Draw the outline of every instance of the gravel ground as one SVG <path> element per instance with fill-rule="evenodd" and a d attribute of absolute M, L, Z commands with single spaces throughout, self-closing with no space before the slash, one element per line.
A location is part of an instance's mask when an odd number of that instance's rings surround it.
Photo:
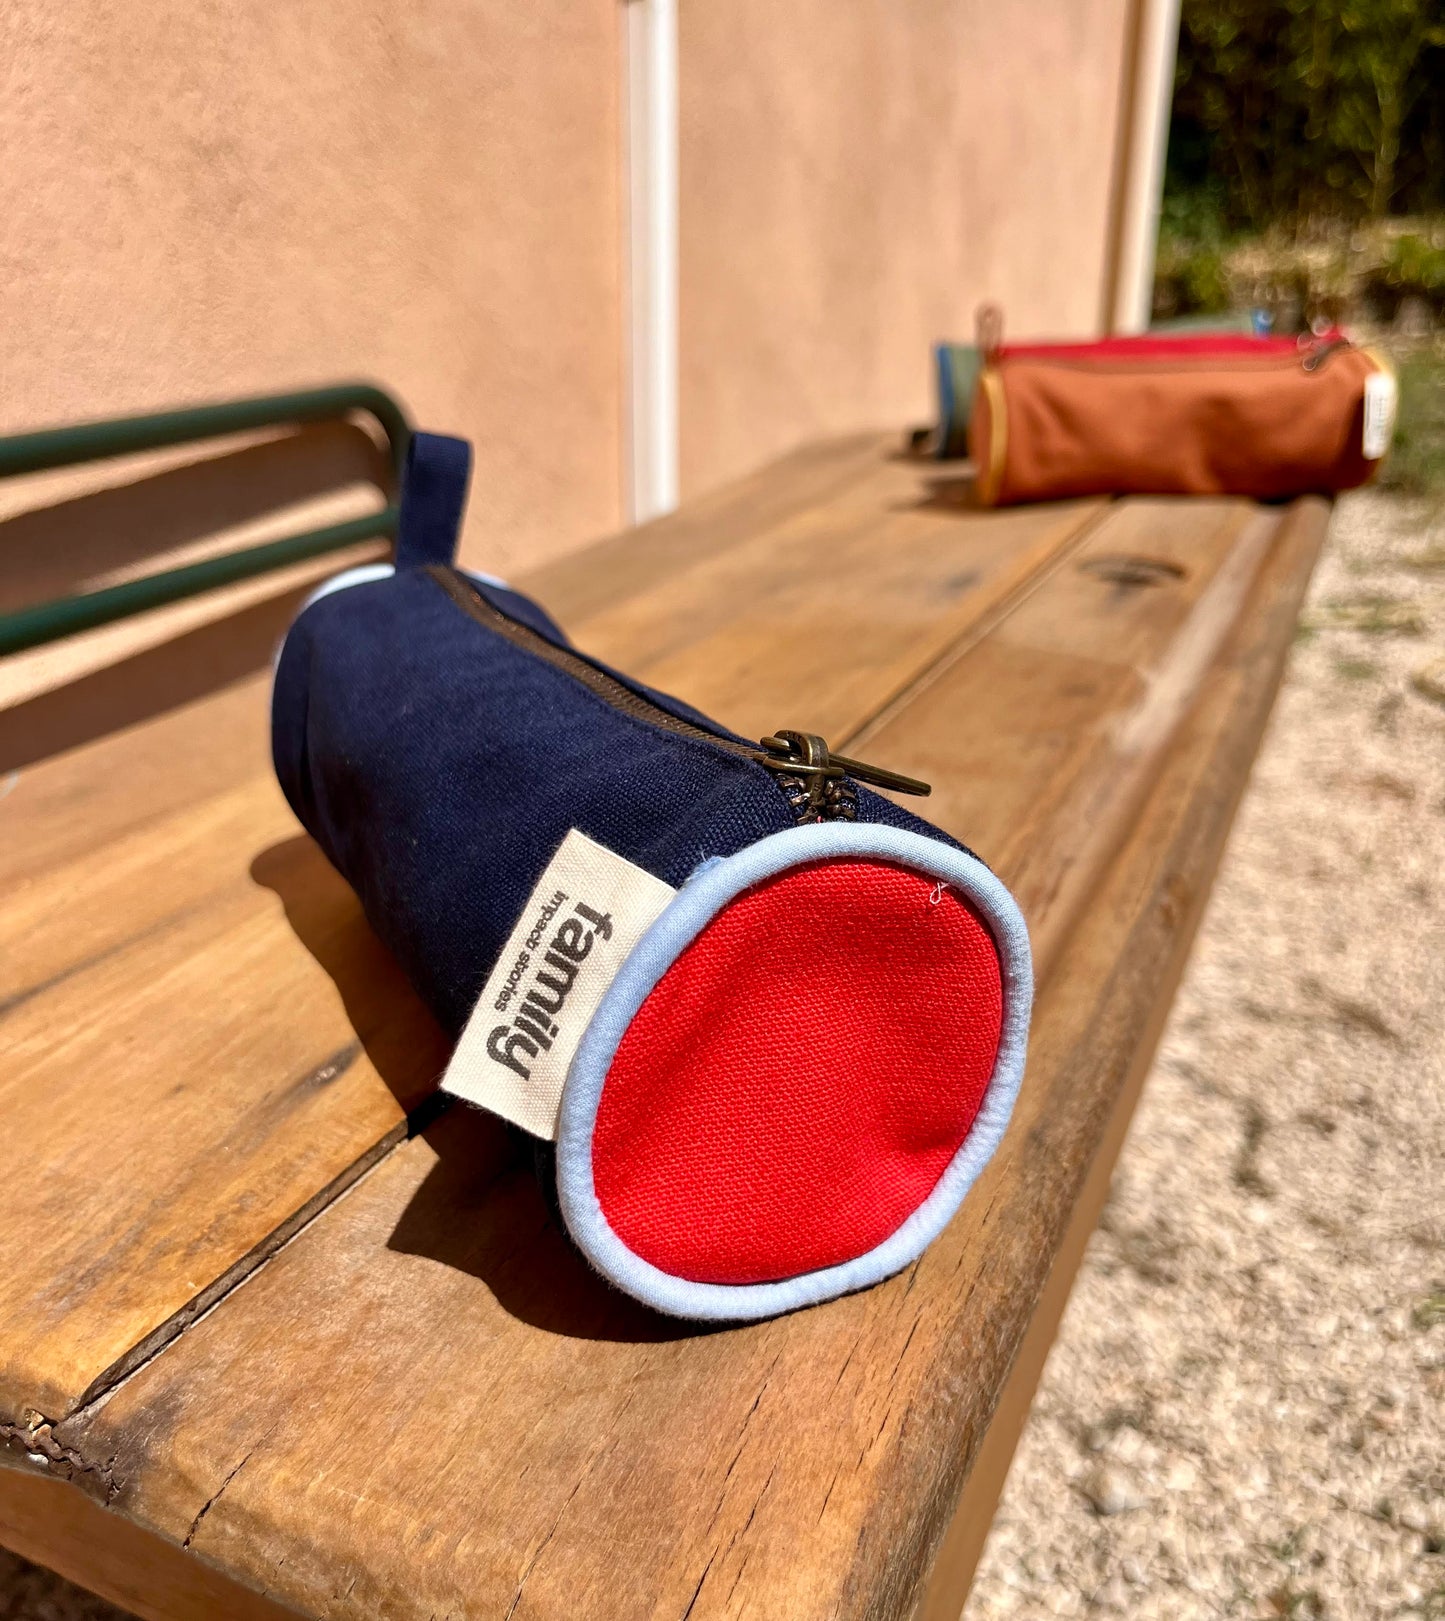
<path fill-rule="evenodd" d="M 132 1621 L 130 1615 L 0 1548 L 0 1621 Z"/>
<path fill-rule="evenodd" d="M 967 1621 L 1043 1616 L 1445 1618 L 1445 665 L 1445 519 L 1368 492 L 1342 501 L 1282 693 L 1183 987 L 1038 1395 L 965 1614 Z"/>
<path fill-rule="evenodd" d="M 1445 1619 L 1445 669 L 1414 679 L 1445 653 L 1445 525 L 1384 496 L 1361 494 L 1342 501 L 1286 684 L 1169 1029 L 1022 1441 L 965 1620 L 1049 1616 Z M 122 1613 L 0 1551 L 0 1621 L 122 1621 Z"/>

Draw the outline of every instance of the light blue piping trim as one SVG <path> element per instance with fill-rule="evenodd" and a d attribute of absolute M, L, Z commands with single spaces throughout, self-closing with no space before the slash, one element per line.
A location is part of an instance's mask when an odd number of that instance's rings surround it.
<path fill-rule="evenodd" d="M 330 595 L 353 586 L 391 578 L 396 570 L 391 562 L 377 562 L 352 567 L 324 580 L 305 598 L 276 648 L 272 662 L 273 679 L 280 662 L 286 639 L 297 620 L 312 605 Z M 506 582 L 495 576 L 477 571 L 463 570 L 469 577 L 478 582 L 502 589 L 512 589 Z"/>
<path fill-rule="evenodd" d="M 273 687 L 287 640 L 296 622 L 307 609 L 327 596 L 353 586 L 389 578 L 396 572 L 390 562 L 376 562 L 352 567 L 322 581 L 303 600 L 289 625 L 276 645 L 271 664 Z"/>
<path fill-rule="evenodd" d="M 297 612 L 297 617 L 316 602 L 333 593 L 353 586 L 389 578 L 395 573 L 394 565 L 388 561 L 354 566 L 323 581 L 305 598 Z M 477 571 L 463 570 L 472 580 L 497 588 L 511 590 L 507 582 L 495 576 Z"/>
<path fill-rule="evenodd" d="M 556 1167 L 561 1209 L 570 1234 L 593 1265 L 623 1291 L 663 1313 L 693 1320 L 749 1320 L 783 1313 L 871 1285 L 909 1265 L 946 1226 L 1004 1135 L 1022 1081 L 1033 990 L 1031 954 L 1025 920 L 1004 885 L 977 859 L 924 835 L 891 827 L 836 822 L 806 826 L 775 834 L 691 876 L 629 955 L 588 1026 L 571 1065 L 561 1102 Z M 682 951 L 727 903 L 750 886 L 800 863 L 860 855 L 904 865 L 950 884 L 969 899 L 989 925 L 999 949 L 1003 973 L 1004 1015 L 997 1063 L 971 1131 L 930 1195 L 884 1243 L 846 1263 L 777 1282 L 737 1286 L 692 1282 L 666 1273 L 632 1252 L 610 1227 L 597 1199 L 592 1174 L 591 1139 L 605 1079 L 622 1037 L 648 995 Z"/>
<path fill-rule="evenodd" d="M 323 581 L 305 598 L 297 612 L 297 617 L 315 603 L 336 592 L 357 585 L 389 578 L 395 573 L 394 566 L 388 562 L 377 562 L 352 567 Z"/>

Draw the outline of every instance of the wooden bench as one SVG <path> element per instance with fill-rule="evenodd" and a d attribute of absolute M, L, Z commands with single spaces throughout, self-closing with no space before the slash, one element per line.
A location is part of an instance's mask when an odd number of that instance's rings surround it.
<path fill-rule="evenodd" d="M 780 1617 L 957 1617 L 1021 1424 L 1167 1010 L 1269 708 L 1328 514 L 1321 500 L 1268 509 L 1233 500 L 1092 501 L 993 513 L 969 510 L 960 481 L 871 437 L 819 445 L 680 513 L 540 570 L 526 581 L 585 647 L 754 735 L 789 724 L 936 784 L 926 814 L 979 849 L 1010 883 L 1031 923 L 1041 985 L 1027 1077 L 1008 1139 L 951 1227 L 917 1266 L 882 1287 L 782 1320 L 717 1333 L 654 1318 L 595 1282 L 551 1227 L 531 1175 L 493 1121 L 461 1108 L 417 1119 L 447 1046 L 365 925 L 355 900 L 289 815 L 268 764 L 266 671 L 22 770 L 0 803 L 0 1114 L 7 1161 L 0 1206 L 0 1541 L 148 1617 Z"/>

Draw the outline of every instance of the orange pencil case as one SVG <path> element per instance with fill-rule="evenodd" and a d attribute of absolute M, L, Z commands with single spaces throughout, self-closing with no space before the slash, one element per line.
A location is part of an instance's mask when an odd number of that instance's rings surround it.
<path fill-rule="evenodd" d="M 1301 338 L 1263 338 L 1227 333 L 1112 338 L 1096 342 L 998 345 L 988 349 L 975 391 L 969 434 L 980 501 L 991 506 L 1099 494 L 1233 494 L 1270 499 L 1353 488 L 1372 477 L 1388 447 L 1395 414 L 1396 383 L 1387 363 L 1336 332 Z"/>

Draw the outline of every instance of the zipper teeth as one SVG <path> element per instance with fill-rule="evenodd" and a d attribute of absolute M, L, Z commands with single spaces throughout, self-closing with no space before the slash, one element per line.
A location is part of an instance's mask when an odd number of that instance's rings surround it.
<path fill-rule="evenodd" d="M 669 732 L 703 741 L 760 765 L 765 757 L 762 752 L 681 719 L 647 699 L 597 667 L 580 654 L 564 649 L 492 605 L 454 570 L 434 563 L 424 570 L 468 616 L 578 680 L 614 708 Z"/>
<path fill-rule="evenodd" d="M 1000 358 L 1000 366 L 1004 368 L 1014 365 L 1125 374 L 1182 369 L 1216 372 L 1301 368 L 1311 351 L 1296 351 L 1288 354 L 1259 355 L 1219 354 L 1187 356 L 1144 355 L 1133 357 L 1119 355 L 1092 357 L 1023 356 L 1011 357 L 1005 352 Z"/>
<path fill-rule="evenodd" d="M 1189 359 L 1237 357 L 1263 359 L 1281 355 L 1295 355 L 1300 351 L 1296 339 L 1253 339 L 1241 335 L 1226 342 L 1167 340 L 1132 341 L 1118 340 L 1092 344 L 1005 344 L 997 352 L 997 358 L 1004 360 L 1049 359 Z"/>

